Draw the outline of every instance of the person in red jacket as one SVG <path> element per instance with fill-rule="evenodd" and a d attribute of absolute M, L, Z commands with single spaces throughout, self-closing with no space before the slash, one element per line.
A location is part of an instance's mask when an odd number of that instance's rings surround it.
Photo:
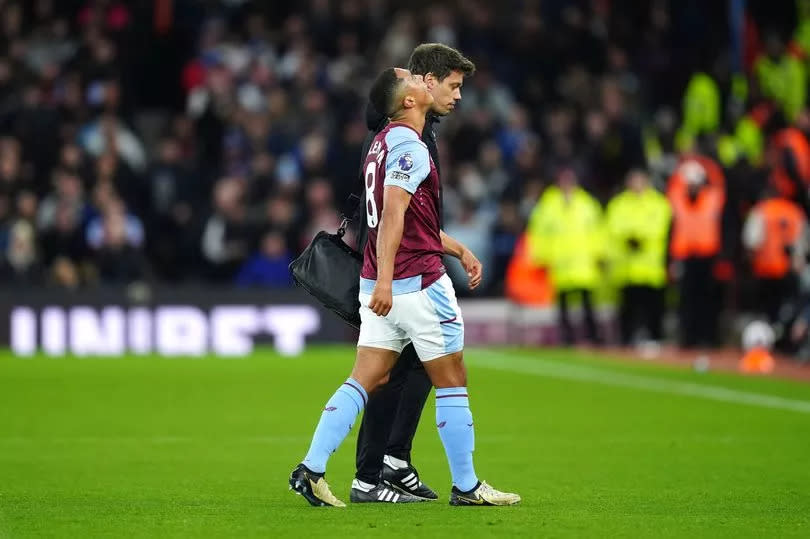
<path fill-rule="evenodd" d="M 672 206 L 673 218 L 669 250 L 673 263 L 671 272 L 678 283 L 680 295 L 679 320 L 681 345 L 685 347 L 704 345 L 712 346 L 716 344 L 719 307 L 719 293 L 715 267 L 722 248 L 722 214 L 725 202 L 724 179 L 718 166 L 707 158 L 701 156 L 685 157 L 670 179 L 667 194 Z"/>
<path fill-rule="evenodd" d="M 773 112 L 766 125 L 766 131 L 771 133 L 767 157 L 771 170 L 769 178 L 770 185 L 780 197 L 796 202 L 803 210 L 806 216 L 810 216 L 810 197 L 808 193 L 810 186 L 810 144 L 801 130 L 795 127 L 786 126 L 783 118 L 779 112 Z"/>
<path fill-rule="evenodd" d="M 806 219 L 802 210 L 796 203 L 784 198 L 771 196 L 761 201 L 752 210 L 746 220 L 743 232 L 743 243 L 750 255 L 751 268 L 757 284 L 757 305 L 761 307 L 771 322 L 776 322 L 781 304 L 798 293 L 798 271 L 804 264 L 805 253 Z"/>

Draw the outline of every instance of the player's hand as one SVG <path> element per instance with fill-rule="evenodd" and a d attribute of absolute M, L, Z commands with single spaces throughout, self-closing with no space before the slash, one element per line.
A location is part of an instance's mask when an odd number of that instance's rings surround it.
<path fill-rule="evenodd" d="M 391 285 L 382 285 L 378 282 L 374 287 L 368 307 L 376 314 L 379 316 L 386 316 L 390 311 L 392 307 L 392 292 Z"/>
<path fill-rule="evenodd" d="M 460 259 L 460 261 L 469 278 L 469 287 L 471 290 L 477 288 L 481 282 L 482 278 L 482 265 L 481 263 L 470 250 L 465 250 Z"/>

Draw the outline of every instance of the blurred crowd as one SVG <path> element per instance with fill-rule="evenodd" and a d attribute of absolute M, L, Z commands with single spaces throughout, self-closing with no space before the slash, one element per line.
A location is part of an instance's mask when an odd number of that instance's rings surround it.
<path fill-rule="evenodd" d="M 368 82 L 383 67 L 404 64 L 416 44 L 435 40 L 458 48 L 476 63 L 477 71 L 463 86 L 461 106 L 437 125 L 444 190 L 445 229 L 476 252 L 486 267 L 485 295 L 506 295 L 525 303 L 597 304 L 605 297 L 622 305 L 623 340 L 635 339 L 639 325 L 649 338 L 660 339 L 660 315 L 671 301 L 663 291 L 674 282 L 684 319 L 695 327 L 682 337 L 685 344 L 712 344 L 718 340 L 712 322 L 723 307 L 756 308 L 761 279 L 751 261 L 768 226 L 745 222 L 762 197 L 783 197 L 807 211 L 800 193 L 778 189 L 774 174 L 787 167 L 783 153 L 805 151 L 779 136 L 790 125 L 800 138 L 810 131 L 810 115 L 806 108 L 810 7 L 805 0 L 773 6 L 763 2 L 544 0 L 413 2 L 361 0 L 283 2 L 191 0 L 0 0 L 0 274 L 5 285 L 44 285 L 77 289 L 99 283 L 204 281 L 252 286 L 291 286 L 287 265 L 320 229 L 336 230 L 347 196 L 359 189 L 360 148 L 366 132 L 364 112 Z M 712 245 L 693 246 L 688 235 L 718 226 Z M 799 293 L 798 284 L 774 285 L 782 296 Z M 586 324 L 591 340 L 599 341 L 595 321 Z M 627 192 L 647 193 L 644 205 L 627 196 Z M 705 212 L 686 225 L 695 205 Z M 779 318 L 778 308 L 769 304 L 767 316 Z M 800 274 L 798 256 L 787 271 Z M 569 321 L 563 335 L 576 338 Z"/>

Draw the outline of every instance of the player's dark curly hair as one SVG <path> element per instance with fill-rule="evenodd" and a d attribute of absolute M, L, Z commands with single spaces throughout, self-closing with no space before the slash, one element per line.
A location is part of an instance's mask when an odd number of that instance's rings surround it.
<path fill-rule="evenodd" d="M 378 75 L 371 87 L 369 94 L 369 98 L 374 108 L 390 118 L 396 111 L 395 99 L 399 85 L 402 81 L 397 76 L 394 68 L 387 68 Z"/>
<path fill-rule="evenodd" d="M 408 63 L 408 68 L 412 73 L 423 76 L 431 72 L 440 82 L 454 71 L 461 71 L 466 77 L 474 74 L 476 68 L 474 63 L 465 57 L 456 49 L 440 43 L 423 43 L 416 47 L 412 53 Z"/>

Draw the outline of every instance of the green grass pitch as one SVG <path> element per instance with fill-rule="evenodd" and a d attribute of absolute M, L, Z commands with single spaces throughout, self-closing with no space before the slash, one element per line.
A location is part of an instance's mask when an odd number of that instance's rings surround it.
<path fill-rule="evenodd" d="M 810 537 L 810 384 L 713 373 L 700 374 L 672 367 L 598 358 L 583 353 L 548 350 L 470 350 L 468 356 L 471 402 L 476 423 L 476 467 L 480 477 L 523 496 L 521 506 L 501 508 L 449 508 L 449 472 L 434 424 L 434 405 L 429 399 L 413 451 L 424 480 L 441 494 L 438 502 L 402 506 L 368 505 L 343 509 L 313 508 L 287 490 L 287 474 L 303 456 L 324 402 L 350 372 L 352 347 L 314 347 L 298 358 L 283 358 L 263 349 L 246 359 L 166 359 L 146 356 L 121 359 L 18 359 L 0 354 L 0 537 L 423 537 Z M 327 477 L 337 495 L 347 501 L 356 439 L 354 432 L 331 460 Z"/>

